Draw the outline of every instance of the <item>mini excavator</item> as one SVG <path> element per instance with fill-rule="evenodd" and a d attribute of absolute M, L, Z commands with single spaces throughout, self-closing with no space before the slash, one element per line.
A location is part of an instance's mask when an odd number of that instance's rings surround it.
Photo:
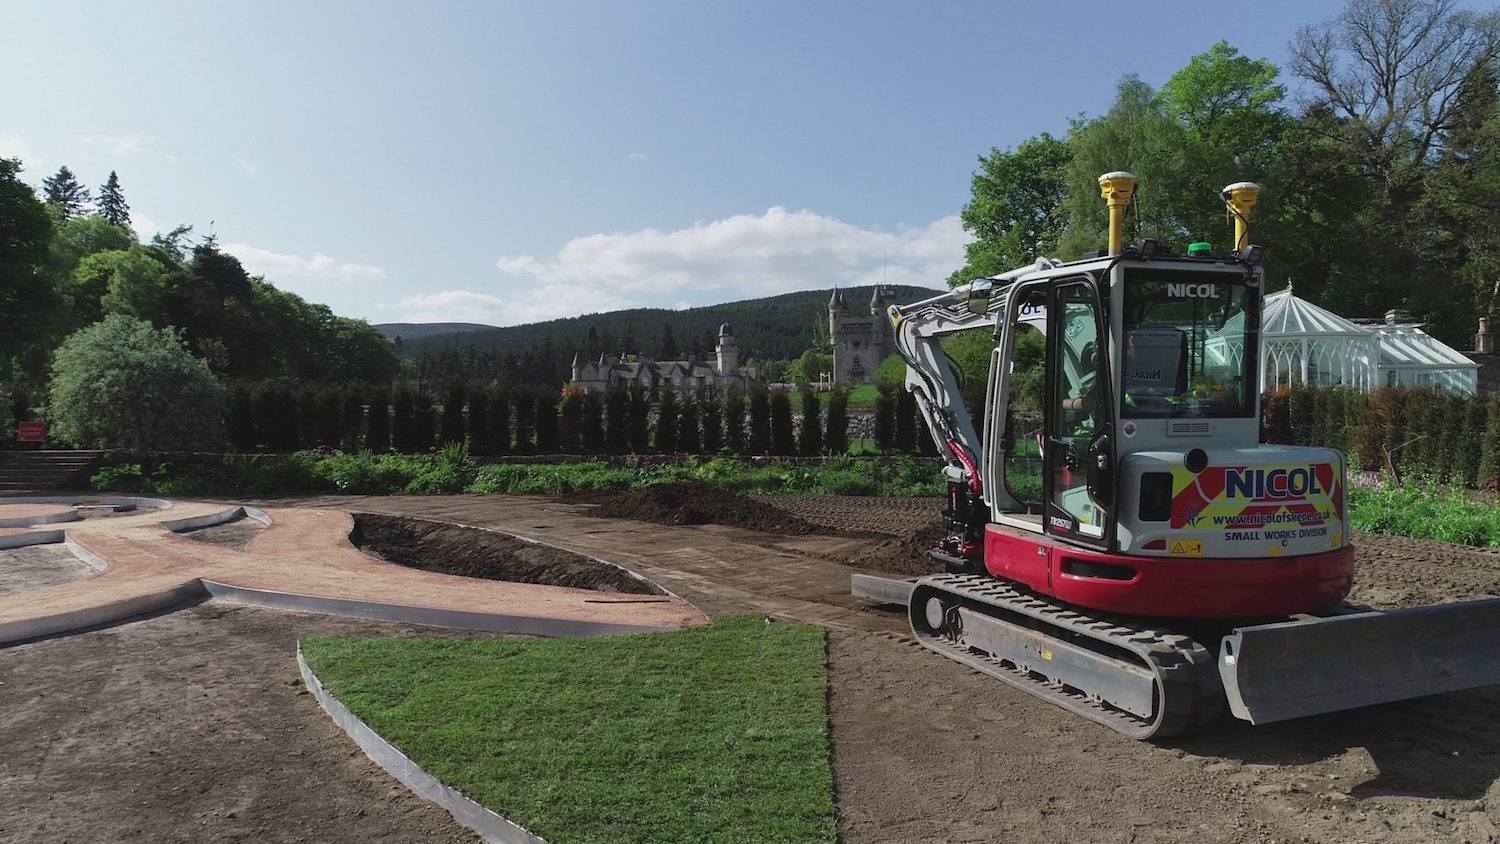
<path fill-rule="evenodd" d="M 1230 714 L 1256 724 L 1500 683 L 1500 598 L 1381 612 L 1346 603 L 1356 564 L 1346 519 L 1347 462 L 1336 449 L 1261 444 L 1259 319 L 1263 300 L 1262 248 L 1249 241 L 1249 222 L 1260 188 L 1246 181 L 1225 187 L 1222 197 L 1233 226 L 1234 248 L 1219 255 L 1200 242 L 1176 256 L 1155 240 L 1123 244 L 1123 223 L 1137 180 L 1118 171 L 1098 179 L 1110 216 L 1108 252 L 1069 263 L 1046 259 L 913 304 L 889 307 L 897 348 L 907 365 L 906 382 L 946 463 L 948 535 L 930 553 L 947 571 L 909 580 L 855 574 L 854 595 L 906 606 L 913 634 L 924 646 L 1135 739 L 1160 738 L 1198 730 Z M 977 327 L 994 331 L 981 432 L 977 432 L 940 338 Z M 1014 378 L 1018 336 L 1041 331 L 1044 349 L 1040 413 L 1033 379 Z"/>

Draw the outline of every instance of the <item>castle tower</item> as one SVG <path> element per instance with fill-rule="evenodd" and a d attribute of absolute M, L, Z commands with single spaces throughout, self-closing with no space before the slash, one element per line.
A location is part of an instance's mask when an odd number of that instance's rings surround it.
<path fill-rule="evenodd" d="M 581 352 L 576 352 L 571 365 L 572 375 L 572 381 L 576 383 L 582 380 L 582 373 L 583 365 L 582 363 Z"/>
<path fill-rule="evenodd" d="M 878 323 L 864 315 L 851 313 L 844 299 L 842 291 L 835 289 L 829 304 L 830 334 L 833 346 L 833 376 L 835 383 L 854 385 L 870 384 L 880 359 L 873 356 L 872 342 L 877 335 Z"/>
<path fill-rule="evenodd" d="M 738 371 L 738 345 L 732 333 L 730 324 L 726 322 L 720 326 L 717 341 L 717 370 L 719 375 L 731 375 Z"/>

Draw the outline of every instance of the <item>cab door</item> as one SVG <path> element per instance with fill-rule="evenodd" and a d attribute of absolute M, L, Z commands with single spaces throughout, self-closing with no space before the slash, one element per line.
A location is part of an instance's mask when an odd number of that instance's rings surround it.
<path fill-rule="evenodd" d="M 1092 277 L 1082 276 L 1054 280 L 1049 295 L 1049 329 L 1047 333 L 1047 385 L 1044 418 L 1044 495 L 1046 502 L 1045 532 L 1069 541 L 1107 549 L 1113 538 L 1114 454 L 1111 442 L 1114 428 L 1112 391 L 1107 360 L 1107 324 L 1097 284 Z"/>

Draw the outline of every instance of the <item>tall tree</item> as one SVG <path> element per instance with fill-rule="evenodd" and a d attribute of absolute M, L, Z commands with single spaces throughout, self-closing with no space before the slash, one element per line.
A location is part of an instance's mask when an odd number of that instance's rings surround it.
<path fill-rule="evenodd" d="M 19 178 L 21 166 L 18 160 L 0 158 L 0 383 L 9 379 L 13 363 L 43 343 L 62 308 L 62 300 L 57 288 L 46 275 L 45 268 L 53 226 L 44 206 L 38 199 L 33 189 Z"/>
<path fill-rule="evenodd" d="M 1072 155 L 1067 141 L 1044 133 L 1023 142 L 1013 150 L 992 149 L 988 155 L 979 159 L 980 168 L 972 177 L 972 198 L 960 213 L 964 227 L 975 239 L 965 246 L 966 264 L 948 279 L 951 286 L 1023 266 L 1055 252 L 1066 221 L 1060 210 L 1067 190 L 1066 171 Z"/>
<path fill-rule="evenodd" d="M 56 174 L 43 180 L 44 194 L 47 203 L 58 208 L 64 220 L 82 216 L 86 213 L 91 200 L 88 190 L 80 184 L 68 166 L 61 166 Z"/>
<path fill-rule="evenodd" d="M 671 323 L 664 323 L 660 347 L 660 360 L 676 360 L 679 354 L 679 350 L 673 334 Z"/>
<path fill-rule="evenodd" d="M 107 182 L 99 189 L 98 198 L 98 209 L 100 214 L 105 220 L 114 225 L 129 228 L 131 224 L 128 205 L 121 189 L 116 171 L 111 170 Z"/>

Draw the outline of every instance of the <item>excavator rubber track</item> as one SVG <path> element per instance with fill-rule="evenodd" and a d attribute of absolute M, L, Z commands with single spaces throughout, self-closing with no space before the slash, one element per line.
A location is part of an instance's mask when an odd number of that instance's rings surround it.
<path fill-rule="evenodd" d="M 1127 619 L 1097 615 L 1018 590 L 1003 580 L 975 574 L 946 574 L 923 577 L 911 585 L 908 611 L 914 635 L 924 646 L 1134 739 L 1161 738 L 1186 733 L 1219 720 L 1224 711 L 1225 697 L 1215 654 L 1192 638 Z"/>

